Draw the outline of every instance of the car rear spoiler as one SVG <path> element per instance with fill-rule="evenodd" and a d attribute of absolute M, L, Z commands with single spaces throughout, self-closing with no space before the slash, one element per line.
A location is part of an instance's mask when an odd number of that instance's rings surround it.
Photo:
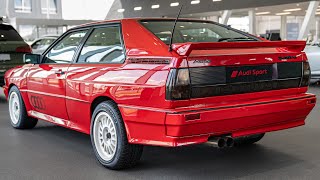
<path fill-rule="evenodd" d="M 189 56 L 192 51 L 195 50 L 212 50 L 231 49 L 238 49 L 245 48 L 243 49 L 254 48 L 284 48 L 284 50 L 292 51 L 295 52 L 299 52 L 303 51 L 306 45 L 306 41 L 261 41 L 257 42 L 213 42 L 207 43 L 209 42 L 201 43 L 176 43 L 172 45 L 173 50 L 182 56 Z"/>

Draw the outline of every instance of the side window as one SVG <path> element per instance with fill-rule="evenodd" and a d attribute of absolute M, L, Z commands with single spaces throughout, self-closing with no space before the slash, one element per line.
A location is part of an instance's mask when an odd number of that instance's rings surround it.
<path fill-rule="evenodd" d="M 83 31 L 74 32 L 69 34 L 66 36 L 61 40 L 46 54 L 44 58 L 43 63 L 71 63 L 71 62 L 76 51 L 82 39 L 85 35 L 87 32 L 87 30 L 83 30 Z"/>
<path fill-rule="evenodd" d="M 121 63 L 125 60 L 124 50 L 121 39 L 120 27 L 118 26 L 114 26 L 110 27 L 107 27 L 95 29 L 89 37 L 85 43 L 78 60 L 78 63 L 85 63 L 83 62 L 92 63 Z"/>

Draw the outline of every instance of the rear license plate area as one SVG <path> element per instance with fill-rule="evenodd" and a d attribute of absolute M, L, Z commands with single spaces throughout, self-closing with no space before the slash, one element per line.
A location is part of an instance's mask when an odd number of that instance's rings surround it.
<path fill-rule="evenodd" d="M 0 54 L 0 61 L 10 61 L 11 59 L 10 54 Z"/>

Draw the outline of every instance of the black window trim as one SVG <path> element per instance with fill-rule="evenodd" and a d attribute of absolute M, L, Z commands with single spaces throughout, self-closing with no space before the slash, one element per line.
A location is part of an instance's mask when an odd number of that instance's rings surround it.
<path fill-rule="evenodd" d="M 104 24 L 92 26 L 90 32 L 88 32 L 84 39 L 84 40 L 80 45 L 77 51 L 76 50 L 76 55 L 73 62 L 75 64 L 80 64 L 78 65 L 85 64 L 123 64 L 125 63 L 127 58 L 126 55 L 126 51 L 122 29 L 121 22 L 114 22 L 110 23 Z M 85 44 L 89 38 L 92 33 L 93 33 L 95 29 L 105 28 L 109 28 L 107 27 L 119 27 L 120 34 L 120 38 L 122 49 L 123 47 L 124 60 L 121 62 L 108 63 L 104 62 L 78 62 L 82 51 Z"/>
<path fill-rule="evenodd" d="M 73 29 L 69 30 L 62 35 L 53 42 L 43 53 L 41 59 L 40 64 L 51 64 L 55 65 L 59 64 L 59 65 L 63 64 L 67 65 L 68 64 L 73 64 L 75 58 L 79 49 L 81 46 L 83 42 L 87 37 L 90 32 L 91 34 L 92 28 L 90 27 L 84 27 L 86 28 L 81 28 Z M 87 30 L 86 34 L 82 39 L 79 44 L 72 59 L 69 63 L 48 63 L 42 62 L 45 60 L 45 56 L 52 50 L 52 48 L 60 42 L 67 36 L 72 33 L 83 31 L 84 31 Z"/>

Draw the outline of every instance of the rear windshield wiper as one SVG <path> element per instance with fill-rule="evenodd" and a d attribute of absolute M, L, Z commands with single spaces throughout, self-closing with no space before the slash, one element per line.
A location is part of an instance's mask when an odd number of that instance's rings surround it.
<path fill-rule="evenodd" d="M 238 37 L 234 38 L 221 38 L 217 41 L 219 42 L 226 41 L 230 42 L 239 41 L 256 41 L 256 39 L 248 37 Z"/>

